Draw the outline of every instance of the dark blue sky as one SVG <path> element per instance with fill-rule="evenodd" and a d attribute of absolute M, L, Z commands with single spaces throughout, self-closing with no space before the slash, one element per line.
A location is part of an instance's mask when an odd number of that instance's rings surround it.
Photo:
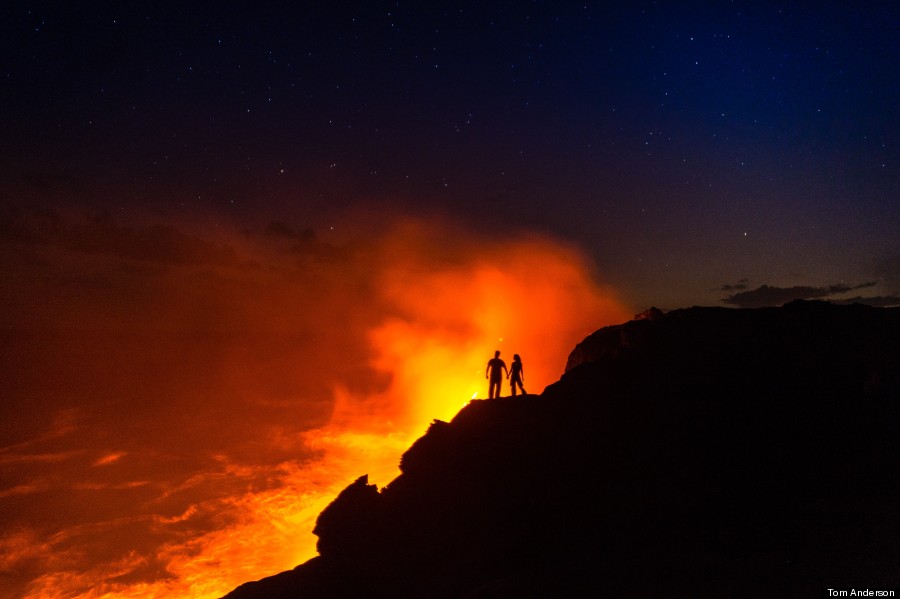
<path fill-rule="evenodd" d="M 406 212 L 451 214 L 487 235 L 502 236 L 523 228 L 558 236 L 584 247 L 598 263 L 598 272 L 637 306 L 677 307 L 694 303 L 752 305 L 784 301 L 785 297 L 875 298 L 872 303 L 895 303 L 900 295 L 900 190 L 898 183 L 898 5 L 894 3 L 649 2 L 621 3 L 496 2 L 454 3 L 435 10 L 404 2 L 156 3 L 147 6 L 13 1 L 0 8 L 0 132 L 0 194 L 4 208 L 61 205 L 220 220 L 235 228 L 261 229 L 272 219 L 315 229 L 323 240 L 341 227 L 343 211 L 360 202 L 382 203 Z"/>

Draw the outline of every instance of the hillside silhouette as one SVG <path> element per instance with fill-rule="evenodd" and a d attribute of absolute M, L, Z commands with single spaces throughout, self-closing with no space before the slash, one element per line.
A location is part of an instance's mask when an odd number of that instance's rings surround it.
<path fill-rule="evenodd" d="M 825 588 L 900 588 L 900 315 L 900 310 L 795 301 L 783 307 L 748 310 L 692 307 L 601 329 L 581 342 L 570 355 L 565 374 L 541 394 L 472 402 L 448 423 L 435 421 L 401 458 L 401 475 L 380 492 L 360 476 L 322 512 L 315 527 L 320 555 L 291 571 L 238 587 L 228 599 L 315 597 L 546 597 L 614 593 L 624 597 L 817 597 Z"/>

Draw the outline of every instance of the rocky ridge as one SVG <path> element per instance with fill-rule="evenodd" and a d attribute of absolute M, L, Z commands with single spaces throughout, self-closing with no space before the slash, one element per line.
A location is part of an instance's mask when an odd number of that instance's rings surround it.
<path fill-rule="evenodd" d="M 572 350 L 564 376 L 539 395 L 472 402 L 449 423 L 438 421 L 401 458 L 402 475 L 380 492 L 363 476 L 344 490 L 318 518 L 319 556 L 289 572 L 243 585 L 228 595 L 229 599 L 300 597 L 532 597 L 618 593 L 623 597 L 670 596 L 788 597 L 817 595 L 826 587 L 900 587 L 900 412 L 900 310 L 796 301 L 781 308 L 747 310 L 698 308 L 673 311 L 598 330 Z"/>

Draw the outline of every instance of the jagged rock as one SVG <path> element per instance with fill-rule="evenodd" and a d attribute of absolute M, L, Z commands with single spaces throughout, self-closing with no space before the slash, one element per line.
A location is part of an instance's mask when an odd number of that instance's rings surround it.
<path fill-rule="evenodd" d="M 379 493 L 361 477 L 319 517 L 320 556 L 290 572 L 235 589 L 230 599 L 293 597 L 533 597 L 611 594 L 627 597 L 672 596 L 784 597 L 815 596 L 825 588 L 900 587 L 900 479 L 900 310 L 797 301 L 781 308 L 750 310 L 691 308 L 603 329 L 585 339 L 570 356 L 566 373 L 540 396 L 474 401 L 448 423 L 437 422 L 403 455 L 400 477 Z"/>
<path fill-rule="evenodd" d="M 664 313 L 656 307 L 652 307 L 643 312 L 635 315 L 634 320 L 651 320 L 653 321 L 658 320 L 664 317 Z"/>
<path fill-rule="evenodd" d="M 355 555 L 370 549 L 378 541 L 372 527 L 372 523 L 378 520 L 379 499 L 377 485 L 368 485 L 368 475 L 363 475 L 343 490 L 331 504 L 318 516 L 313 533 L 319 537 L 317 548 L 321 555 L 332 555 L 340 559 L 352 559 Z"/>

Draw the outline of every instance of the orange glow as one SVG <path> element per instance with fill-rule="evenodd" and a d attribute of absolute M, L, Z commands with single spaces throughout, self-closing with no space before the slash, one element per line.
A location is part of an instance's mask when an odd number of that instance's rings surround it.
<path fill-rule="evenodd" d="M 117 461 L 126 455 L 124 452 L 115 452 L 110 454 L 106 455 L 95 461 L 94 466 L 101 466 L 111 464 Z"/>
<path fill-rule="evenodd" d="M 449 420 L 471 398 L 486 394 L 485 366 L 496 348 L 509 366 L 514 352 L 524 356 L 527 389 L 536 394 L 560 375 L 569 350 L 598 323 L 609 323 L 624 319 L 625 310 L 606 292 L 591 284 L 585 264 L 578 253 L 541 239 L 515 241 L 500 247 L 476 248 L 467 253 L 463 262 L 435 269 L 419 263 L 397 265 L 383 276 L 382 289 L 398 308 L 398 314 L 372 330 L 371 337 L 377 351 L 376 366 L 393 374 L 390 396 L 402 399 L 397 418 L 404 420 L 420 430 L 433 419 Z M 508 381 L 504 381 L 504 394 L 508 394 Z"/>
<path fill-rule="evenodd" d="M 243 261 L 159 267 L 81 253 L 38 248 L 63 268 L 141 291 L 123 301 L 98 286 L 81 299 L 61 304 L 26 287 L 16 292 L 36 298 L 9 320 L 59 319 L 47 327 L 61 331 L 69 320 L 90 323 L 91 344 L 61 336 L 50 383 L 21 376 L 17 388 L 24 397 L 58 394 L 63 383 L 80 395 L 65 408 L 47 407 L 53 418 L 43 431 L 20 434 L 21 440 L 0 449 L 0 466 L 13 483 L 0 489 L 0 499 L 15 507 L 34 497 L 37 503 L 8 530 L 0 530 L 0 576 L 29 575 L 18 596 L 33 598 L 217 598 L 240 584 L 287 570 L 315 555 L 315 538 L 311 533 L 317 514 L 348 484 L 364 473 L 381 487 L 398 474 L 399 455 L 436 419 L 448 420 L 471 399 L 486 396 L 485 365 L 496 349 L 509 365 L 515 352 L 523 356 L 526 390 L 536 394 L 559 377 L 572 346 L 598 327 L 627 319 L 629 314 L 610 290 L 596 283 L 588 262 L 577 250 L 546 238 L 525 236 L 500 242 L 479 241 L 448 225 L 401 219 L 336 259 L 285 252 L 276 241 L 234 238 L 228 244 Z M 30 513 L 63 514 L 47 524 L 27 520 Z M 52 349 L 28 345 L 24 360 Z M 40 306 L 58 311 L 50 318 Z M 111 351 L 95 349 L 106 342 Z"/>

